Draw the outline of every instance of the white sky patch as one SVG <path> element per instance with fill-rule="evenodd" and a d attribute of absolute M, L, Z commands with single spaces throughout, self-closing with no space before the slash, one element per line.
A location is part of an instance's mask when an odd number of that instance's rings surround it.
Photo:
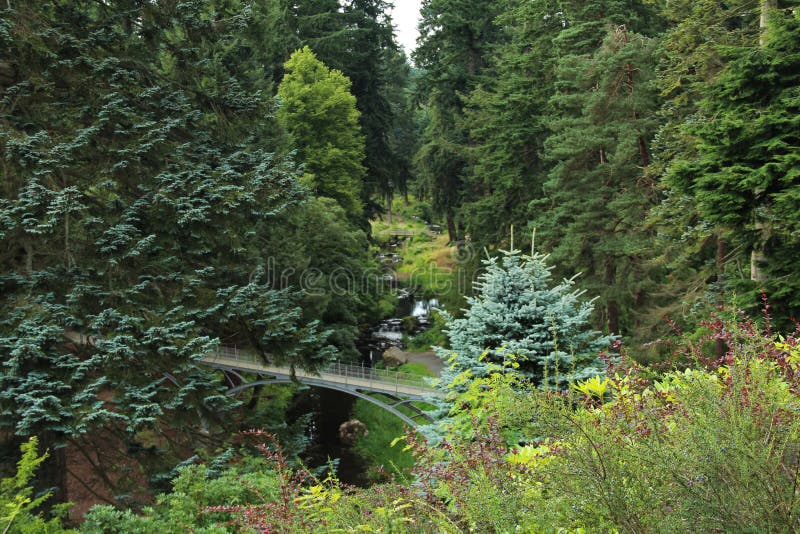
<path fill-rule="evenodd" d="M 395 7 L 392 11 L 392 20 L 396 30 L 397 40 L 409 56 L 416 46 L 416 39 L 418 35 L 417 26 L 419 22 L 419 12 L 421 4 L 421 0 L 394 0 Z"/>

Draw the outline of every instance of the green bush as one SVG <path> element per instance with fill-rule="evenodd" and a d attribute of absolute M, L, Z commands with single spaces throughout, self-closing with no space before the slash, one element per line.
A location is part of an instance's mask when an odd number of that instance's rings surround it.
<path fill-rule="evenodd" d="M 447 346 L 447 336 L 444 330 L 446 326 L 446 320 L 440 313 L 433 311 L 430 316 L 432 322 L 432 326 L 426 330 L 409 339 L 407 343 L 408 350 L 413 351 L 429 351 L 435 346 Z"/>
<path fill-rule="evenodd" d="M 35 495 L 32 484 L 35 474 L 40 465 L 47 457 L 46 453 L 40 456 L 37 451 L 38 441 L 36 437 L 32 437 L 25 443 L 20 446 L 22 455 L 17 465 L 17 469 L 14 477 L 0 479 L 0 530 L 4 534 L 53 534 L 73 531 L 65 531 L 62 526 L 61 519 L 66 513 L 69 505 L 61 505 L 53 508 L 54 518 L 47 520 L 37 509 L 49 498 L 50 493 Z"/>
<path fill-rule="evenodd" d="M 406 316 L 402 318 L 401 328 L 404 334 L 411 334 L 418 327 L 419 323 L 417 317 L 413 316 Z"/>
<path fill-rule="evenodd" d="M 414 235 L 412 242 L 415 243 L 430 243 L 434 241 L 434 238 L 425 232 L 421 232 Z"/>
<path fill-rule="evenodd" d="M 186 532 L 194 532 L 200 534 L 216 534 L 230 531 L 227 526 L 235 516 L 234 512 L 227 511 L 211 512 L 212 507 L 226 506 L 230 507 L 262 504 L 266 500 L 276 499 L 278 495 L 278 481 L 271 467 L 263 462 L 251 461 L 242 466 L 230 467 L 217 477 L 204 465 L 193 465 L 181 469 L 179 475 L 173 482 L 173 491 L 159 496 L 153 506 L 147 508 L 140 514 L 135 514 L 129 510 L 118 510 L 111 506 L 95 506 L 88 513 L 80 531 L 89 534 L 150 534 L 156 532 L 160 534 L 182 534 Z"/>
<path fill-rule="evenodd" d="M 429 202 L 423 201 L 418 201 L 413 206 L 414 210 L 413 211 L 414 215 L 426 222 L 431 223 L 437 221 L 433 210 Z"/>

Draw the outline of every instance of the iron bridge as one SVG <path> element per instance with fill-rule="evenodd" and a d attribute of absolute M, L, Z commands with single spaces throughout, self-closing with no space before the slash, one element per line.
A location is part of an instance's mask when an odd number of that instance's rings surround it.
<path fill-rule="evenodd" d="M 319 372 L 313 372 L 265 363 L 259 355 L 251 351 L 242 350 L 237 347 L 220 346 L 216 351 L 202 358 L 202 363 L 222 371 L 226 374 L 231 385 L 228 395 L 234 396 L 248 388 L 266 384 L 300 382 L 307 385 L 340 391 L 363 399 L 388 411 L 415 429 L 419 426 L 417 418 L 431 423 L 432 418 L 412 402 L 444 396 L 442 392 L 432 387 L 426 378 L 392 370 L 377 369 L 334 361 Z M 259 376 L 258 380 L 248 381 L 241 373 L 253 373 Z M 397 408 L 405 405 L 414 415 L 409 416 Z"/>

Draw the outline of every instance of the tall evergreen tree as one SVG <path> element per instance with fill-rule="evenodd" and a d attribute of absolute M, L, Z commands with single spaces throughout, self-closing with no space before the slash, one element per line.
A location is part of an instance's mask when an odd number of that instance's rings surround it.
<path fill-rule="evenodd" d="M 563 13 L 565 29 L 557 37 L 556 93 L 551 100 L 554 112 L 549 124 L 552 131 L 545 144 L 546 157 L 554 163 L 545 187 L 547 196 L 533 205 L 537 213 L 536 225 L 543 230 L 544 244 L 553 247 L 554 261 L 584 271 L 588 288 L 600 295 L 602 319 L 609 333 L 628 333 L 637 320 L 633 314 L 647 297 L 645 262 L 647 235 L 642 233 L 641 222 L 656 199 L 653 184 L 646 181 L 642 171 L 651 161 L 649 144 L 658 124 L 656 114 L 658 99 L 651 82 L 655 72 L 653 39 L 633 31 L 637 23 L 647 30 L 650 15 L 642 5 L 633 10 L 614 3 L 614 10 L 593 2 L 569 4 Z"/>
<path fill-rule="evenodd" d="M 501 242 L 507 237 L 510 226 L 524 227 L 531 219 L 527 203 L 542 196 L 544 178 L 550 163 L 542 158 L 544 140 L 548 137 L 551 112 L 548 103 L 554 92 L 554 61 L 553 40 L 563 28 L 557 6 L 544 3 L 512 0 L 504 3 L 501 14 L 497 18 L 497 25 L 503 29 L 504 36 L 492 50 L 487 60 L 486 75 L 481 77 L 480 84 L 467 99 L 466 120 L 472 142 L 468 152 L 469 168 L 465 178 L 465 193 L 462 211 L 465 229 L 478 248 Z"/>
<path fill-rule="evenodd" d="M 360 113 L 359 122 L 365 137 L 365 170 L 362 200 L 367 218 L 375 215 L 381 208 L 377 201 L 385 197 L 390 198 L 393 193 L 405 191 L 408 164 L 401 154 L 405 147 L 398 147 L 392 141 L 391 132 L 408 111 L 392 100 L 398 95 L 398 82 L 403 83 L 403 78 L 398 79 L 395 62 L 397 51 L 390 15 L 391 3 L 383 0 L 315 0 L 310 2 L 293 3 L 291 7 L 299 38 L 315 52 L 320 60 L 331 68 L 342 71 L 352 82 L 351 91 L 356 98 L 356 104 Z"/>
<path fill-rule="evenodd" d="M 463 124 L 464 104 L 462 97 L 475 88 L 485 64 L 488 51 L 498 34 L 494 21 L 498 3 L 473 0 L 424 0 L 421 9 L 420 35 L 414 57 L 418 67 L 423 70 L 418 89 L 425 99 L 425 104 L 430 119 L 421 140 L 416 162 L 421 192 L 432 199 L 434 209 L 446 218 L 449 236 L 454 242 L 460 238 L 456 225 L 456 214 L 463 197 L 463 181 L 466 163 L 465 149 L 469 142 L 468 132 Z"/>
<path fill-rule="evenodd" d="M 682 129 L 699 141 L 697 158 L 673 160 L 667 176 L 668 183 L 677 189 L 692 195 L 702 216 L 716 226 L 735 232 L 732 238 L 752 252 L 751 280 L 738 283 L 740 291 L 755 291 L 748 300 L 751 307 L 758 302 L 757 292 L 764 288 L 774 302 L 782 304 L 784 318 L 794 314 L 800 305 L 800 286 L 794 276 L 794 256 L 797 249 L 797 212 L 800 184 L 798 145 L 800 141 L 800 121 L 798 111 L 800 48 L 798 17 L 797 13 L 775 16 L 771 21 L 772 29 L 759 48 L 744 47 L 731 51 L 732 59 L 715 82 L 703 91 L 705 97 L 700 104 L 700 115 Z"/>
<path fill-rule="evenodd" d="M 53 452 L 52 485 L 64 486 L 63 443 L 86 446 L 80 437 L 101 431 L 129 444 L 144 432 L 164 437 L 162 443 L 173 443 L 176 428 L 191 446 L 203 446 L 216 414 L 231 405 L 216 374 L 196 365 L 220 337 L 235 343 L 251 342 L 264 356 L 306 366 L 318 365 L 327 355 L 315 323 L 302 317 L 292 288 L 278 289 L 260 274 L 270 252 L 259 247 L 258 233 L 272 231 L 276 214 L 303 200 L 292 163 L 280 154 L 284 148 L 273 116 L 270 75 L 264 68 L 266 44 L 253 39 L 262 13 L 239 1 L 144 2 L 125 0 L 109 4 L 90 1 L 13 3 L 0 18 L 0 48 L 7 52 L 14 75 L 0 85 L 0 183 L 0 298 L 4 312 L 0 317 L 0 426 L 20 436 L 38 434 Z"/>
<path fill-rule="evenodd" d="M 738 277 L 736 265 L 739 261 L 739 245 L 731 241 L 734 236 L 730 229 L 712 224 L 699 213 L 694 198 L 660 179 L 674 160 L 692 160 L 698 157 L 698 140 L 682 126 L 696 119 L 705 88 L 716 79 L 728 60 L 723 51 L 731 47 L 755 42 L 758 29 L 756 17 L 751 15 L 747 1 L 704 0 L 671 2 L 661 5 L 661 12 L 669 25 L 660 40 L 656 83 L 664 101 L 659 112 L 663 122 L 653 142 L 654 157 L 652 164 L 646 171 L 647 176 L 657 179 L 663 192 L 660 202 L 650 213 L 647 222 L 657 228 L 657 237 L 652 242 L 652 262 L 668 274 L 653 293 L 642 327 L 644 333 L 667 332 L 671 327 L 662 319 L 666 314 L 683 326 L 690 327 L 690 323 L 727 300 L 730 279 Z M 721 342 L 718 349 L 720 358 L 725 350 Z"/>
<path fill-rule="evenodd" d="M 351 82 L 339 71 L 331 70 L 316 58 L 310 48 L 305 47 L 293 54 L 285 65 L 286 74 L 278 89 L 281 102 L 278 116 L 294 139 L 298 152 L 298 158 L 304 164 L 306 184 L 318 195 L 335 199 L 355 222 L 359 220 L 363 209 L 360 195 L 363 182 L 364 139 L 359 126 L 355 98 L 350 92 Z"/>

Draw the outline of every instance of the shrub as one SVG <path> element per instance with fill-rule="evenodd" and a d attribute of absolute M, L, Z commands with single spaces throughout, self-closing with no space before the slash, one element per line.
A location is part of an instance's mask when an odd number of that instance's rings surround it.
<path fill-rule="evenodd" d="M 61 519 L 66 513 L 69 505 L 61 505 L 54 508 L 54 517 L 47 521 L 37 509 L 49 498 L 50 493 L 35 495 L 31 485 L 38 467 L 48 457 L 46 453 L 40 456 L 37 451 L 38 441 L 36 437 L 31 437 L 27 442 L 21 445 L 22 456 L 17 464 L 17 469 L 14 477 L 0 479 L 0 527 L 2 534 L 35 533 L 43 533 L 52 534 L 66 532 L 61 525 Z"/>

